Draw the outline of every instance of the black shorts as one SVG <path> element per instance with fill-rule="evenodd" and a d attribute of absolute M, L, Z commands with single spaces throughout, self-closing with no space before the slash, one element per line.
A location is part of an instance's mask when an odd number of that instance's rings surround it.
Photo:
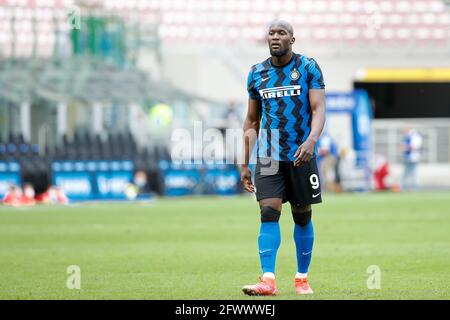
<path fill-rule="evenodd" d="M 288 201 L 294 205 L 308 205 L 322 202 L 321 195 L 321 188 L 318 169 L 315 158 L 312 158 L 310 161 L 299 166 L 294 166 L 294 163 L 290 161 L 282 161 L 278 162 L 272 160 L 269 165 L 268 159 L 258 159 L 255 172 L 255 178 L 256 196 L 258 201 L 263 199 L 272 198 L 282 198 L 284 203 Z"/>

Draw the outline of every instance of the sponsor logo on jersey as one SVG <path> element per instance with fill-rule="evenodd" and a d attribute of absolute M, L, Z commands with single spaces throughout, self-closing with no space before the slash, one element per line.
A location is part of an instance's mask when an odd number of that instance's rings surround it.
<path fill-rule="evenodd" d="M 292 86 L 287 86 L 275 87 L 259 90 L 260 96 L 264 99 L 277 98 L 293 96 L 299 96 L 301 93 L 301 86 L 299 85 L 290 85 Z"/>

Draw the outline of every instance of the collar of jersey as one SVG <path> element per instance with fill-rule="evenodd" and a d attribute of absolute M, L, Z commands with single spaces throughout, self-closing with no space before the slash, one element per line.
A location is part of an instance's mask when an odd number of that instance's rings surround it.
<path fill-rule="evenodd" d="M 292 62 L 295 58 L 296 57 L 296 53 L 292 52 L 292 55 L 290 61 L 285 64 L 281 66 L 277 66 L 273 65 L 271 57 L 269 58 L 269 62 L 271 66 L 278 69 L 283 68 L 287 66 L 292 63 Z"/>

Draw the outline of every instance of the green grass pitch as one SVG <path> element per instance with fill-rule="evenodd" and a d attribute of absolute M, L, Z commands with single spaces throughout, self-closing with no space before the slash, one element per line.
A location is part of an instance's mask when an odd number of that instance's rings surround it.
<path fill-rule="evenodd" d="M 293 279 L 296 269 L 296 262 L 293 238 L 293 224 L 288 205 L 284 206 L 281 219 L 282 239 L 277 262 L 277 277 L 279 293 L 277 297 L 247 297 L 242 294 L 241 287 L 256 281 L 260 273 L 257 245 L 259 214 L 256 201 L 251 196 L 158 199 L 145 203 L 101 203 L 77 204 L 65 207 L 38 206 L 33 208 L 14 208 L 0 207 L 0 299 L 278 299 L 450 299 L 450 192 L 418 193 L 324 195 L 324 203 L 314 207 L 315 244 L 309 278 L 315 294 L 306 297 L 294 295 Z M 68 265 L 78 265 L 81 270 L 81 290 L 71 290 L 66 287 Z M 366 272 L 370 265 L 379 266 L 381 273 L 381 289 L 368 290 L 367 281 L 370 275 Z"/>

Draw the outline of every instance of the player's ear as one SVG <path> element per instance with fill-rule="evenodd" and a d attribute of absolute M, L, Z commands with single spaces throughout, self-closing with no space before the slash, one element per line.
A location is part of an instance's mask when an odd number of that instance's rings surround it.
<path fill-rule="evenodd" d="M 295 37 L 292 37 L 290 43 L 290 44 L 294 44 L 295 42 Z"/>

